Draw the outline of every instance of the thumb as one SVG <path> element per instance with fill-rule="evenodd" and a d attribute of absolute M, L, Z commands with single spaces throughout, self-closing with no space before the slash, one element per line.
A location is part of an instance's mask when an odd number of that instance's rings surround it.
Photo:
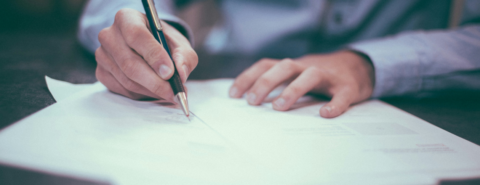
<path fill-rule="evenodd" d="M 330 102 L 323 106 L 320 110 L 320 115 L 325 118 L 333 118 L 338 116 L 345 112 L 353 102 L 353 97 L 355 97 L 355 95 L 349 88 L 345 88 L 335 93 L 337 94 L 334 94 Z"/>

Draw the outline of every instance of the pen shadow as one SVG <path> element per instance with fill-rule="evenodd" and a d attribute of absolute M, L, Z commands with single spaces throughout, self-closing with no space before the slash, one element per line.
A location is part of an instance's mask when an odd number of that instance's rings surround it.
<path fill-rule="evenodd" d="M 118 96 L 120 97 L 127 98 L 127 99 L 135 101 L 135 102 L 150 103 L 162 106 L 163 107 L 171 108 L 176 109 L 181 109 L 180 105 L 166 100 L 164 99 L 159 99 L 148 97 L 143 98 L 139 99 L 131 99 L 121 94 L 116 93 L 111 91 L 107 91 L 110 93 L 117 96 L 112 96 L 114 97 Z"/>

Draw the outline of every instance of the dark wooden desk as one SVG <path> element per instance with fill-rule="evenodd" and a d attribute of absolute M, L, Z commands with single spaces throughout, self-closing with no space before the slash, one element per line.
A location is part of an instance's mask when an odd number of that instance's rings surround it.
<path fill-rule="evenodd" d="M 28 32 L 22 31 L 0 32 L 0 128 L 4 128 L 27 116 L 56 102 L 49 93 L 44 79 L 44 75 L 74 83 L 91 83 L 96 81 L 94 73 L 96 64 L 92 55 L 82 49 L 76 41 L 74 31 L 47 32 Z M 421 118 L 439 127 L 479 145 L 480 145 L 480 93 L 470 92 L 460 92 L 461 96 L 455 96 L 425 99 L 415 99 L 395 98 L 385 99 L 385 101 L 395 106 Z M 102 182 L 95 182 L 47 174 L 0 165 L 0 184 L 106 184 Z M 205 64 L 213 63 L 216 67 L 230 68 L 232 72 L 228 73 L 201 72 L 213 65 L 200 65 L 191 77 L 195 79 L 202 79 L 216 77 L 233 77 L 240 72 L 244 66 L 234 66 L 222 61 L 239 60 L 234 57 L 223 56 L 216 58 L 200 55 L 200 63 Z M 480 184 L 478 180 L 464 182 L 445 182 L 451 184 Z"/>

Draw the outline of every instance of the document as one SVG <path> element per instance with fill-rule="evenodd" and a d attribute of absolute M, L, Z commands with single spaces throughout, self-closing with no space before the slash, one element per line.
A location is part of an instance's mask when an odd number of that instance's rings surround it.
<path fill-rule="evenodd" d="M 97 82 L 93 84 L 74 84 L 54 79 L 47 76 L 45 76 L 46 83 L 49 90 L 54 99 L 58 102 L 68 98 L 69 97 L 86 89 L 100 82 Z"/>
<path fill-rule="evenodd" d="M 473 177 L 480 176 L 480 147 L 379 100 L 371 100 L 353 106 L 345 114 L 333 119 L 320 118 L 318 110 L 327 102 L 310 97 L 303 97 L 290 111 L 282 112 L 273 110 L 268 100 L 260 106 L 249 106 L 244 99 L 232 99 L 228 97 L 228 89 L 233 82 L 232 78 L 215 80 L 187 82 L 189 102 L 193 117 L 190 123 L 179 108 L 148 102 L 136 101 L 111 93 L 102 84 L 97 83 L 70 96 L 65 96 L 57 103 L 0 131 L 0 163 L 49 172 L 107 181 L 113 184 L 434 184 L 440 179 Z M 278 91 L 271 94 L 273 98 Z"/>
<path fill-rule="evenodd" d="M 343 184 L 357 184 L 362 181 L 366 184 L 434 184 L 441 178 L 453 178 L 459 172 L 464 172 L 473 176 L 480 176 L 480 147 L 390 105 L 378 100 L 371 100 L 355 105 L 343 115 L 333 119 L 326 119 L 319 116 L 319 110 L 326 102 L 311 100 L 298 103 L 297 108 L 286 112 L 273 111 L 271 103 L 265 103 L 260 106 L 249 106 L 244 99 L 230 99 L 226 93 L 232 82 L 228 80 L 217 80 L 214 87 L 207 87 L 214 96 L 200 103 L 192 103 L 192 110 L 215 129 L 226 136 L 240 148 L 259 163 L 271 169 L 276 169 L 285 184 L 317 184 L 321 183 L 332 184 L 336 182 Z M 197 84 L 191 84 L 192 89 L 200 89 L 205 86 L 198 82 Z M 199 94 L 195 100 L 207 94 Z M 197 96 L 193 92 L 191 96 Z"/>
<path fill-rule="evenodd" d="M 218 133 L 213 130 L 194 115 L 189 122 L 181 110 L 148 102 L 133 101 L 127 98 L 111 93 L 102 84 L 98 83 L 88 89 L 64 99 L 53 105 L 4 129 L 0 133 L 0 162 L 5 164 L 60 174 L 109 182 L 113 184 L 248 184 L 252 182 L 263 182 L 264 174 L 261 167 L 251 162 L 250 158 L 236 148 Z"/>

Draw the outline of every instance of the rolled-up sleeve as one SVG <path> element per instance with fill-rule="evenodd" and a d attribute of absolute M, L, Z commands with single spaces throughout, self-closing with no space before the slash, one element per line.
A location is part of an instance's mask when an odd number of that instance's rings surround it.
<path fill-rule="evenodd" d="M 349 48 L 355 51 L 360 52 L 370 57 L 375 69 L 375 85 L 372 97 L 376 98 L 381 97 L 401 96 L 410 95 L 415 96 L 424 93 L 429 93 L 448 89 L 471 90 L 480 90 L 480 25 L 470 25 L 455 30 L 425 31 L 418 31 L 405 33 L 390 37 L 351 44 Z"/>
<path fill-rule="evenodd" d="M 127 0 L 116 0 L 112 1 L 108 0 L 90 0 L 86 5 L 79 22 L 79 26 L 77 36 L 80 42 L 85 48 L 93 53 L 100 45 L 98 38 L 98 33 L 103 29 L 112 25 L 114 21 L 115 15 L 120 9 L 127 8 L 134 9 L 140 12 L 145 13 L 143 6 L 141 1 Z M 167 22 L 173 26 L 192 42 L 192 34 L 186 23 L 174 15 L 174 8 L 171 1 L 165 1 L 155 1 L 156 6 L 159 18 Z"/>

